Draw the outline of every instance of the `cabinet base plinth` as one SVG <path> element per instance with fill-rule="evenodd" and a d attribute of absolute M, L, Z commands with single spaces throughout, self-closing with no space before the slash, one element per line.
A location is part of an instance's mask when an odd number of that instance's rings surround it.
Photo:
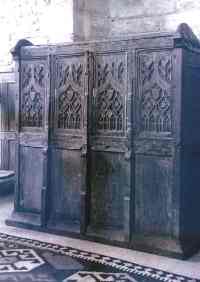
<path fill-rule="evenodd" d="M 37 230 L 42 227 L 42 224 L 41 215 L 39 214 L 21 212 L 17 212 L 15 211 L 11 214 L 10 218 L 7 219 L 6 222 L 7 225 L 12 226 L 31 229 Z"/>
<path fill-rule="evenodd" d="M 175 239 L 168 237 L 154 236 L 150 236 L 138 234 L 134 234 L 132 237 L 131 243 L 130 244 L 130 248 L 135 250 L 142 251 L 169 257 L 181 259 L 185 259 L 191 256 L 200 250 L 200 240 L 196 241 L 190 240 L 183 242 L 180 240 Z"/>

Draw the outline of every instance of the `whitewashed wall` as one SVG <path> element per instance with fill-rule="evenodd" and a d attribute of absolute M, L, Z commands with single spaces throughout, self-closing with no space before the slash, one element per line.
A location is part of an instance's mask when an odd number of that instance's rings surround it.
<path fill-rule="evenodd" d="M 36 44 L 54 43 L 71 41 L 73 30 L 73 0 L 0 0 L 0 36 L 1 40 L 0 49 L 0 71 L 5 69 L 12 64 L 12 60 L 9 51 L 16 43 L 19 39 L 26 38 Z"/>
<path fill-rule="evenodd" d="M 36 44 L 67 42 L 72 40 L 72 33 L 75 40 L 83 40 L 110 37 L 114 36 L 144 32 L 161 31 L 170 31 L 175 30 L 178 24 L 182 22 L 188 23 L 192 28 L 199 38 L 200 36 L 200 25 L 199 21 L 200 15 L 200 0 L 0 0 L 0 34 L 1 38 L 0 51 L 0 70 L 8 65 L 10 66 L 12 62 L 9 50 L 14 46 L 18 39 L 26 38 L 32 41 Z"/>

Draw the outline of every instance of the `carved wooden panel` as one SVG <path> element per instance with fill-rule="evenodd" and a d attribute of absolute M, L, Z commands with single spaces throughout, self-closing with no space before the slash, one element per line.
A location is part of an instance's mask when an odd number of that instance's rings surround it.
<path fill-rule="evenodd" d="M 112 230 L 115 234 L 109 236 L 116 236 L 117 240 L 125 240 L 124 234 L 125 216 L 124 197 L 127 184 L 125 177 L 124 153 L 128 142 L 124 142 L 125 138 L 120 138 L 126 136 L 127 112 L 127 106 L 126 108 L 128 89 L 128 55 L 126 51 L 114 51 L 114 48 L 111 52 L 106 45 L 104 51 L 94 54 L 94 88 L 90 112 L 91 112 L 92 136 L 90 143 L 90 154 L 88 170 L 89 170 L 90 194 L 90 215 L 88 232 L 97 236 L 103 236 L 105 239 Z M 114 46 L 108 46 L 111 48 Z"/>
<path fill-rule="evenodd" d="M 49 155 L 51 164 L 50 168 L 49 187 L 49 203 L 50 210 L 49 215 L 48 226 L 58 230 L 61 229 L 67 231 L 80 232 L 81 220 L 81 204 L 82 180 L 84 177 L 84 170 L 86 165 L 83 165 L 81 155 L 86 144 L 85 138 L 87 127 L 85 130 L 84 123 L 87 115 L 86 110 L 86 89 L 85 85 L 86 77 L 86 52 L 81 50 L 80 53 L 59 56 L 55 55 L 52 62 L 53 69 L 52 92 L 53 96 L 52 98 L 53 104 L 51 105 L 52 113 L 51 117 L 53 128 L 51 137 L 51 147 Z"/>
<path fill-rule="evenodd" d="M 55 108 L 56 122 L 55 127 L 59 129 L 72 130 L 80 130 L 83 126 L 83 105 L 82 98 L 84 91 L 84 56 L 75 56 L 74 57 L 56 58 L 56 80 L 55 84 L 56 92 L 56 110 Z"/>
<path fill-rule="evenodd" d="M 22 127 L 43 127 L 44 110 L 45 94 L 46 89 L 47 67 L 45 61 L 41 60 L 39 61 L 33 60 L 31 61 L 23 61 L 21 68 L 21 101 L 20 118 Z"/>
<path fill-rule="evenodd" d="M 125 100 L 127 85 L 127 57 L 125 53 L 116 53 L 111 53 L 99 54 L 95 56 L 95 68 L 96 66 L 95 75 L 96 79 L 95 84 L 95 90 L 93 94 L 93 103 L 94 107 L 93 114 L 93 121 L 95 121 L 93 125 L 93 131 L 97 133 L 97 135 L 104 135 L 109 134 L 114 135 L 119 134 L 123 135 L 125 128 Z"/>
<path fill-rule="evenodd" d="M 172 120 L 171 113 L 172 109 L 171 98 L 171 86 L 173 66 L 172 65 L 172 57 L 170 51 L 155 51 L 149 52 L 145 51 L 139 53 L 138 59 L 139 69 L 138 68 L 139 75 L 139 79 L 138 83 L 139 89 L 139 99 L 138 103 L 139 119 L 139 128 L 140 132 L 154 132 L 158 133 L 163 132 L 171 132 L 172 128 Z"/>

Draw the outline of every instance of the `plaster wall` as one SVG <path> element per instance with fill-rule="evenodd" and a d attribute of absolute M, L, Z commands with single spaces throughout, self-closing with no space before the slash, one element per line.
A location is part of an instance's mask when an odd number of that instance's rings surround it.
<path fill-rule="evenodd" d="M 198 37 L 200 37 L 200 26 L 199 22 L 200 14 L 200 0 L 121 0 L 74 0 L 74 32 L 76 40 L 92 39 L 109 37 L 146 32 L 169 31 L 175 31 L 179 23 L 185 22 L 189 24 Z"/>
<path fill-rule="evenodd" d="M 99 39 L 137 33 L 145 32 L 164 31 L 171 31 L 176 30 L 178 24 L 182 22 L 187 22 L 192 28 L 199 38 L 200 36 L 200 26 L 199 22 L 200 14 L 200 1 L 194 0 L 30 0 L 0 0 L 0 32 L 1 36 L 0 53 L 0 72 L 12 67 L 12 59 L 9 52 L 19 39 L 26 38 L 36 44 L 67 42 L 74 40 L 86 40 Z"/>
<path fill-rule="evenodd" d="M 0 51 L 0 71 L 5 71 L 12 66 L 12 59 L 10 54 L 10 50 L 16 43 L 20 39 L 25 38 L 31 41 L 35 44 L 56 43 L 70 41 L 72 40 L 73 26 L 73 0 L 0 0 L 0 34 L 1 38 Z"/>

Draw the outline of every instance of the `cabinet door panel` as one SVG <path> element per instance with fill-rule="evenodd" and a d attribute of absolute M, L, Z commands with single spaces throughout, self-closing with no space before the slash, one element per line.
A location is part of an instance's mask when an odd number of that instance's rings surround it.
<path fill-rule="evenodd" d="M 130 90 L 128 64 L 128 51 L 105 50 L 99 53 L 95 53 L 94 59 L 95 63 L 94 71 L 95 75 L 94 88 L 93 95 L 90 100 L 91 122 L 91 132 L 89 138 L 89 148 L 90 152 L 89 167 L 89 176 L 91 196 L 90 203 L 90 218 L 88 230 L 88 234 L 98 237 L 102 237 L 111 240 L 124 241 L 128 232 L 129 220 L 129 208 L 126 200 L 130 198 L 130 158 L 128 161 L 124 158 L 130 148 L 130 143 L 127 134 L 127 125 L 131 118 L 127 113 L 127 102 L 131 98 L 128 94 Z"/>
<path fill-rule="evenodd" d="M 86 62 L 88 57 L 86 52 L 82 51 L 80 53 L 61 56 L 56 55 L 53 59 L 53 75 L 54 79 L 52 82 L 53 86 L 52 97 L 52 109 L 51 123 L 52 123 L 50 159 L 51 164 L 50 171 L 50 180 L 49 195 L 50 203 L 49 226 L 55 229 L 61 229 L 64 231 L 69 231 L 80 232 L 81 224 L 81 195 L 83 195 L 86 189 L 84 184 L 86 180 L 86 157 L 83 152 L 87 149 L 87 101 L 88 81 L 85 74 L 87 65 Z"/>
<path fill-rule="evenodd" d="M 20 88 L 19 107 L 18 140 L 17 171 L 16 192 L 18 195 L 16 198 L 16 209 L 25 212 L 37 213 L 40 217 L 39 222 L 41 223 L 42 201 L 43 203 L 42 195 L 42 191 L 46 191 L 46 187 L 47 177 L 45 172 L 46 170 L 46 159 L 45 152 L 47 152 L 48 144 L 48 114 L 49 96 L 49 64 L 48 57 L 37 58 L 30 56 L 28 58 L 22 59 L 20 67 Z"/>

